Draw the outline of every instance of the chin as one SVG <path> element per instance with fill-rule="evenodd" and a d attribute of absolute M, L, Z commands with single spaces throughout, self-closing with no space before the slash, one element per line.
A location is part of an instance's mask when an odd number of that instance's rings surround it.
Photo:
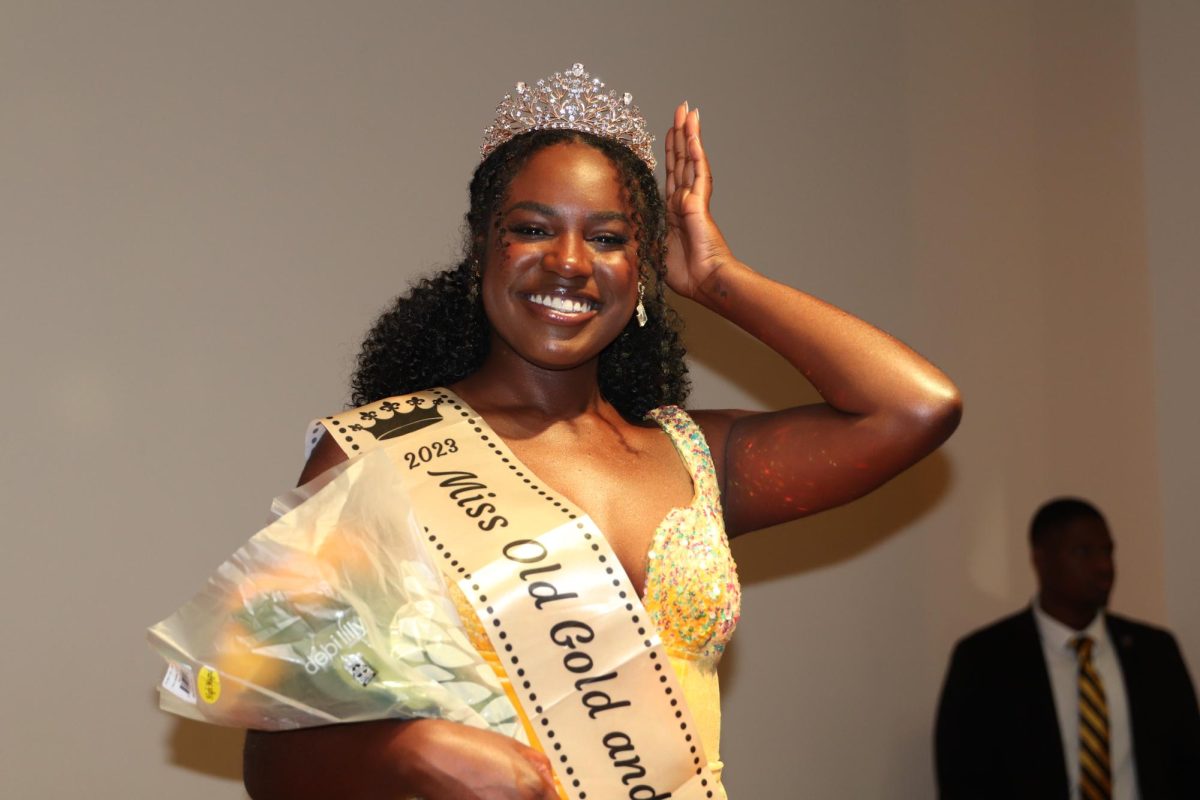
<path fill-rule="evenodd" d="M 542 370 L 557 372 L 566 371 L 583 366 L 598 359 L 601 349 L 575 339 L 556 341 L 531 341 L 526 337 L 514 337 L 510 339 L 503 336 L 501 332 L 493 328 L 492 334 L 491 357 L 499 356 L 514 363 L 524 362 Z"/>
<path fill-rule="evenodd" d="M 565 371 L 595 363 L 599 358 L 603 348 L 594 343 L 575 340 L 561 342 L 561 346 L 545 343 L 541 345 L 516 351 L 528 362 L 542 369 L 553 371 Z"/>

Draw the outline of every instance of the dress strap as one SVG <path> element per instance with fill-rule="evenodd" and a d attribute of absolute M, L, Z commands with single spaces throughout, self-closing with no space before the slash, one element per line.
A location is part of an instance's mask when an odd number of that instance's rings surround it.
<path fill-rule="evenodd" d="M 669 437 L 692 476 L 697 497 L 712 498 L 717 515 L 721 514 L 718 483 L 710 449 L 701 428 L 684 409 L 676 405 L 667 405 L 652 409 L 645 417 L 656 422 Z"/>

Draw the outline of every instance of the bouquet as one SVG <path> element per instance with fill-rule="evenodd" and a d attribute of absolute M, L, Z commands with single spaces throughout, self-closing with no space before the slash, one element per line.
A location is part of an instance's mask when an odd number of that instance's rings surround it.
<path fill-rule="evenodd" d="M 166 674 L 159 688 L 160 706 L 172 713 L 217 724 L 273 730 L 385 718 L 437 717 L 520 737 L 523 729 L 512 703 L 489 664 L 472 647 L 443 580 L 425 548 L 422 534 L 390 457 L 381 449 L 341 465 L 311 483 L 273 501 L 273 522 L 256 534 L 209 578 L 205 587 L 176 613 L 149 629 L 150 644 L 167 662 Z"/>

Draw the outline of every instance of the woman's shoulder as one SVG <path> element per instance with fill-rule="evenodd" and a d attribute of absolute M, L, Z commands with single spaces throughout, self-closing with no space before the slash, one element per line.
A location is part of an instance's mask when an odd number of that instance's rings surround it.
<path fill-rule="evenodd" d="M 740 419 L 754 413 L 748 411 L 732 409 L 685 409 L 677 405 L 665 405 L 652 410 L 647 416 L 660 424 L 667 423 L 684 429 L 691 427 L 698 428 L 711 449 L 715 452 L 723 449 L 732 426 Z"/>
<path fill-rule="evenodd" d="M 381 443 L 402 433 L 432 424 L 442 419 L 445 406 L 454 404 L 455 398 L 443 389 L 436 388 L 405 395 L 385 398 L 354 408 L 350 408 L 318 418 L 311 423 L 306 440 L 306 463 L 299 483 L 304 483 L 333 466 L 375 448 Z"/>
<path fill-rule="evenodd" d="M 732 409 L 685 409 L 676 405 L 659 406 L 646 415 L 674 435 L 675 439 L 697 437 L 697 444 L 701 446 L 711 461 L 718 485 L 724 485 L 727 443 L 734 423 L 754 412 Z"/>
<path fill-rule="evenodd" d="M 298 481 L 296 485 L 303 485 L 335 466 L 349 459 L 349 457 L 338 444 L 333 436 L 326 432 L 320 432 L 310 450 Z"/>

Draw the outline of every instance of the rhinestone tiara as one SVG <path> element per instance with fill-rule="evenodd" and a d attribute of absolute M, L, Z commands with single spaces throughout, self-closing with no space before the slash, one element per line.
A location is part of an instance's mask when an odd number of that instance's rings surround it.
<path fill-rule="evenodd" d="M 570 69 L 539 80 L 532 87 L 524 82 L 516 83 L 515 94 L 507 94 L 497 106 L 495 121 L 485 130 L 480 150 L 483 159 L 498 147 L 518 135 L 536 130 L 565 129 L 580 131 L 615 140 L 629 148 L 653 170 L 656 164 L 653 152 L 654 137 L 647 131 L 645 119 L 628 92 L 620 96 L 614 90 L 604 91 L 605 84 L 598 78 L 592 78 L 580 63 L 575 63 Z"/>

